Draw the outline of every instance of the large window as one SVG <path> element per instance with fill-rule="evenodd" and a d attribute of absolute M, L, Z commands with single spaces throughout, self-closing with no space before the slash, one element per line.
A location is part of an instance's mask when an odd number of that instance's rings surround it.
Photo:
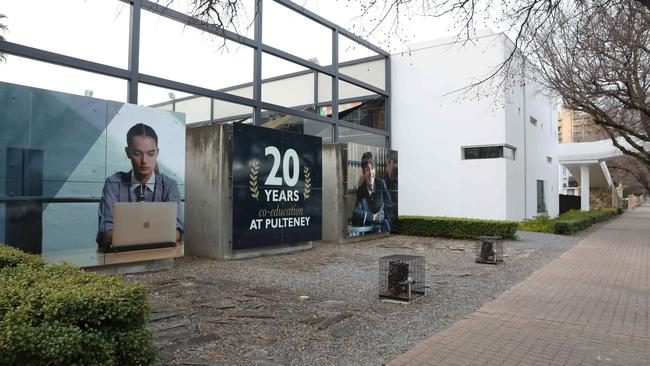
<path fill-rule="evenodd" d="M 504 158 L 512 160 L 515 160 L 515 156 L 516 148 L 508 145 L 497 145 L 495 146 L 482 146 L 464 147 L 462 148 L 463 154 L 463 159 L 467 160 L 478 159 L 483 159 Z"/>

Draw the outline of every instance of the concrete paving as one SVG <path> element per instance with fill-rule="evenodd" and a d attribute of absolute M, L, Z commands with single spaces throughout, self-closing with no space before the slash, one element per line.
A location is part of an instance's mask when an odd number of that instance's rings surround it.
<path fill-rule="evenodd" d="M 650 365 L 650 205 L 646 204 L 621 215 L 587 237 L 570 250 L 474 313 L 443 331 L 425 340 L 391 362 L 389 366 L 421 365 Z"/>

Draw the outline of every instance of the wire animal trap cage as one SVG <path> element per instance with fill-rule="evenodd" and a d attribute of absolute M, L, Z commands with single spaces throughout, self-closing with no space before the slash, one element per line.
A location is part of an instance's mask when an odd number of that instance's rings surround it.
<path fill-rule="evenodd" d="M 391 299 L 399 301 L 408 302 L 416 296 L 420 296 L 425 294 L 425 263 L 424 256 L 400 255 L 392 255 L 381 257 L 379 263 L 379 298 Z"/>
<path fill-rule="evenodd" d="M 497 263 L 503 262 L 504 247 L 502 237 L 500 236 L 480 236 L 477 241 L 475 250 L 476 256 L 476 263 L 499 264 Z"/>

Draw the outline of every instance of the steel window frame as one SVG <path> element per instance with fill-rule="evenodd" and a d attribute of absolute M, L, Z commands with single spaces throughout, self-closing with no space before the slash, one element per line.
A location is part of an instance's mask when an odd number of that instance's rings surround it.
<path fill-rule="evenodd" d="M 265 109 L 306 118 L 332 124 L 332 136 L 334 142 L 338 141 L 338 125 L 388 137 L 386 147 L 390 147 L 391 118 L 390 77 L 390 54 L 369 42 L 358 37 L 351 32 L 288 0 L 271 0 L 315 22 L 332 30 L 332 63 L 328 66 L 323 66 L 268 45 L 262 43 L 263 0 L 255 0 L 255 38 L 251 39 L 200 20 L 149 0 L 114 0 L 130 4 L 128 59 L 128 69 L 121 68 L 6 41 L 0 42 L 0 51 L 8 54 L 125 80 L 127 84 L 127 103 L 138 104 L 138 85 L 142 83 L 171 89 L 253 107 L 255 124 L 261 124 L 261 110 Z M 223 92 L 141 73 L 139 67 L 141 18 L 142 10 L 159 15 L 174 21 L 252 48 L 254 52 L 253 91 L 253 99 L 233 95 Z M 263 52 L 307 68 L 306 72 L 318 72 L 332 77 L 332 117 L 326 117 L 262 101 L 261 89 L 262 58 Z M 343 81 L 387 98 L 385 105 L 385 131 L 351 124 L 338 119 L 339 91 L 339 81 Z M 340 67 L 359 62 L 355 60 L 342 63 L 338 62 L 338 45 L 341 35 L 377 53 L 379 56 L 372 56 L 366 59 L 378 60 L 383 58 L 385 62 L 385 88 L 381 89 L 355 78 L 339 72 Z M 318 89 L 316 84 L 314 99 L 318 101 Z"/>

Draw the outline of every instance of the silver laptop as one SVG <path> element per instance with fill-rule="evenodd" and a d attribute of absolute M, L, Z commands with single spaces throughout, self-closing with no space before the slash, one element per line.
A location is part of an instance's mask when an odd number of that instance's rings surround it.
<path fill-rule="evenodd" d="M 112 249 L 117 251 L 122 250 L 134 250 L 140 248 L 158 247 L 175 245 L 176 237 L 176 229 L 177 203 L 173 202 L 120 202 L 113 205 L 113 228 Z"/>

